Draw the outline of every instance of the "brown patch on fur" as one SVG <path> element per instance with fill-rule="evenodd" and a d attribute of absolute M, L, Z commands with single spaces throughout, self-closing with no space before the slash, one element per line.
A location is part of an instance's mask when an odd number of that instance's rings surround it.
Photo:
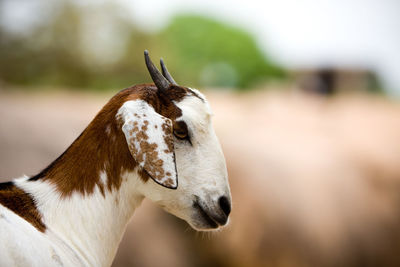
<path fill-rule="evenodd" d="M 144 120 L 144 124 L 139 128 L 136 121 L 132 123 L 133 128 L 128 132 L 131 136 L 128 146 L 131 152 L 139 163 L 144 163 L 143 167 L 150 176 L 155 180 L 160 181 L 166 175 L 163 166 L 163 160 L 159 158 L 158 151 L 157 152 L 158 145 L 155 143 L 148 143 L 149 136 L 145 133 L 148 129 L 149 122 L 146 120 Z M 166 119 L 162 126 L 163 129 L 167 136 L 164 137 L 166 143 L 169 149 L 164 152 L 168 153 L 173 153 L 173 149 L 172 126 L 170 122 Z M 139 149 L 136 148 L 135 143 L 141 144 Z M 173 185 L 173 181 L 167 185 L 171 186 Z M 145 113 L 143 116 L 145 117 Z"/>
<path fill-rule="evenodd" d="M 164 184 L 168 187 L 173 187 L 174 186 L 174 182 L 173 179 L 169 178 L 167 180 L 162 183 Z"/>
<path fill-rule="evenodd" d="M 42 220 L 42 217 L 36 206 L 34 201 L 30 194 L 15 186 L 13 182 L 8 182 L 6 183 L 0 183 L 0 204 L 6 207 L 27 221 L 31 224 L 38 230 L 43 233 L 46 229 L 46 227 Z"/>
<path fill-rule="evenodd" d="M 69 196 L 74 192 L 78 192 L 84 195 L 92 193 L 97 185 L 103 196 L 106 189 L 111 190 L 118 190 L 121 184 L 122 180 L 121 176 L 124 171 L 133 171 L 138 164 L 131 155 L 124 135 L 122 131 L 123 120 L 115 118 L 119 109 L 126 101 L 140 99 L 144 100 L 152 106 L 159 114 L 170 119 L 174 122 L 177 117 L 181 116 L 181 111 L 172 101 L 179 101 L 188 94 L 188 90 L 184 87 L 172 86 L 166 91 L 158 91 L 154 84 L 144 84 L 131 87 L 123 90 L 117 94 L 107 103 L 83 132 L 64 153 L 39 174 L 29 179 L 31 182 L 40 179 L 53 183 L 61 193 L 63 197 Z M 156 158 L 154 146 L 144 143 L 143 145 L 145 150 Z M 100 172 L 104 170 L 107 175 L 107 184 L 105 189 L 100 180 Z M 151 160 L 146 167 L 159 169 L 160 162 L 156 160 Z M 149 180 L 149 175 L 143 170 L 139 170 L 140 177 L 144 181 Z M 169 150 L 174 148 L 169 147 Z"/>
<path fill-rule="evenodd" d="M 164 140 L 168 147 L 168 150 L 164 152 L 166 153 L 173 153 L 174 149 L 173 144 L 173 131 L 171 125 L 169 125 L 167 121 L 162 124 L 162 129 L 164 132 Z"/>

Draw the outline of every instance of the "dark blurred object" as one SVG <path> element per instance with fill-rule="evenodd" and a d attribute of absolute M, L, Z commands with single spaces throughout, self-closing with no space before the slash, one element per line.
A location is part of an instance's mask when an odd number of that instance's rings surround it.
<path fill-rule="evenodd" d="M 337 93 L 362 92 L 376 92 L 383 93 L 381 87 L 375 74 L 371 71 L 360 69 L 349 69 L 327 68 L 320 68 L 322 69 L 310 70 L 304 70 L 294 71 L 294 75 L 296 78 L 298 87 L 303 91 L 323 95 L 332 95 Z"/>

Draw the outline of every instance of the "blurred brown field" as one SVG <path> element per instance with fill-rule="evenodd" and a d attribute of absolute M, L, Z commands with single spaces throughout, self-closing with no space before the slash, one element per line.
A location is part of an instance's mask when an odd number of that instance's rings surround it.
<path fill-rule="evenodd" d="M 214 124 L 226 156 L 233 199 L 233 209 L 229 226 L 221 231 L 210 234 L 195 233 L 187 224 L 164 212 L 146 200 L 136 212 L 122 242 L 113 266 L 300 266 L 400 266 L 400 137 L 400 103 L 379 96 L 367 95 L 345 95 L 326 98 L 292 91 L 259 90 L 248 93 L 235 93 L 228 91 L 205 91 L 214 112 Z M 81 132 L 113 93 L 84 93 L 69 91 L 34 92 L 0 90 L 0 176 L 2 182 L 19 176 L 36 174 L 66 149 Z"/>

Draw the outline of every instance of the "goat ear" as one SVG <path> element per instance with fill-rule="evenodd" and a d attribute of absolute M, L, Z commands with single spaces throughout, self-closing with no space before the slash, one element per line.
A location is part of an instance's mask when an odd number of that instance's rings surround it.
<path fill-rule="evenodd" d="M 120 110 L 122 118 L 124 122 L 122 128 L 131 154 L 141 168 L 145 170 L 150 177 L 157 183 L 168 188 L 176 189 L 178 185 L 176 165 L 173 138 L 173 128 L 171 120 L 158 114 L 148 103 L 142 100 L 129 101 L 124 104 Z"/>

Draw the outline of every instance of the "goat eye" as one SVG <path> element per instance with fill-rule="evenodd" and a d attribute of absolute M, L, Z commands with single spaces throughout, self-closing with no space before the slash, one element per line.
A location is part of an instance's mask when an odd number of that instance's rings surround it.
<path fill-rule="evenodd" d="M 176 129 L 177 130 L 173 130 L 175 131 L 173 132 L 175 136 L 179 139 L 187 139 L 188 137 L 188 132 L 184 130 Z"/>

